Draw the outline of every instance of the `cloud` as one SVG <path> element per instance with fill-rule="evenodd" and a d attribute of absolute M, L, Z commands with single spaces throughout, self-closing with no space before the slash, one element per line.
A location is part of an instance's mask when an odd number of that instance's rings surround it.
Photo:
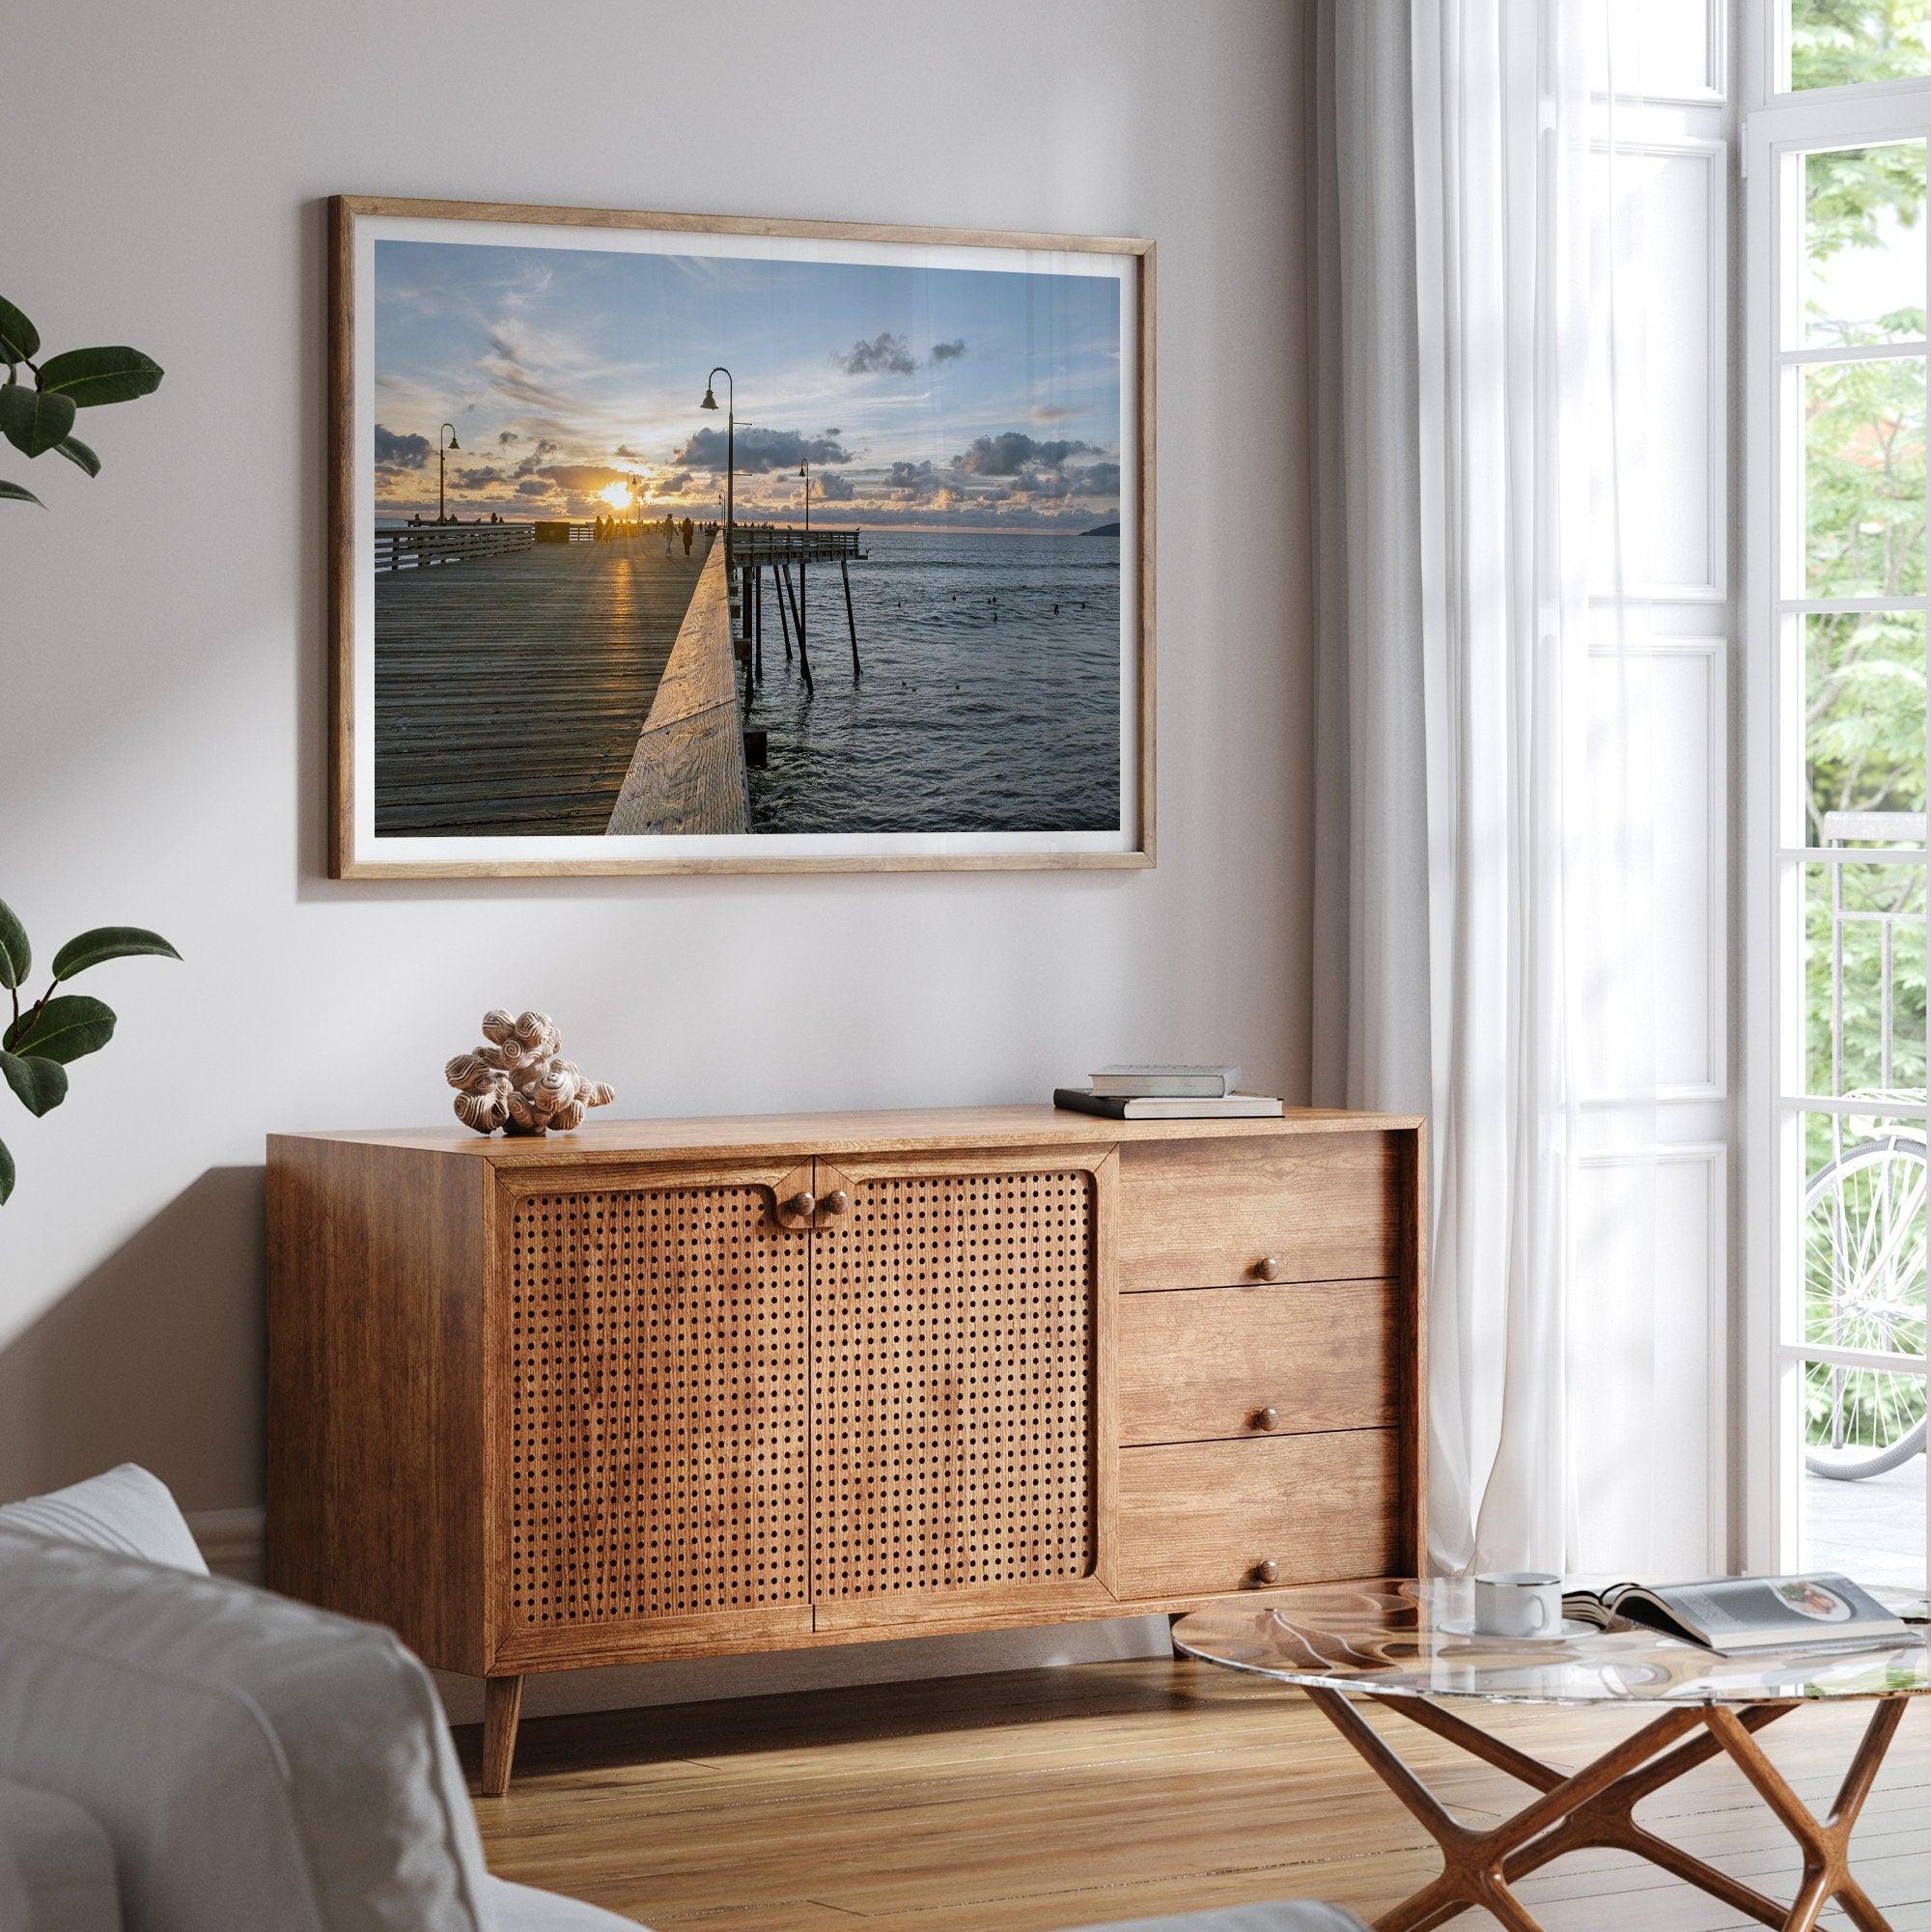
<path fill-rule="evenodd" d="M 627 481 L 621 472 L 606 465 L 578 463 L 548 464 L 536 473 L 539 477 L 574 497 L 587 498 L 597 494 L 610 484 Z"/>
<path fill-rule="evenodd" d="M 941 478 L 931 462 L 894 462 L 882 485 L 886 490 L 898 495 L 928 496 L 941 487 Z"/>
<path fill-rule="evenodd" d="M 1069 456 L 1098 452 L 1093 444 L 1072 439 L 1037 440 L 1023 433 L 1009 431 L 995 437 L 981 436 L 952 461 L 953 467 L 979 476 L 1015 477 L 1034 467 L 1057 468 Z"/>
<path fill-rule="evenodd" d="M 835 471 L 827 471 L 814 477 L 813 482 L 815 494 L 824 502 L 848 502 L 853 500 L 854 489 L 851 480 Z"/>
<path fill-rule="evenodd" d="M 807 458 L 813 464 L 851 462 L 852 457 L 831 435 L 810 438 L 794 432 L 751 428 L 738 434 L 734 462 L 739 473 L 748 475 L 796 468 Z M 722 474 L 727 466 L 727 436 L 724 431 L 707 428 L 697 431 L 672 460 L 675 467 L 686 471 L 701 469 Z"/>
<path fill-rule="evenodd" d="M 624 461 L 638 462 L 643 461 L 639 454 L 626 445 L 618 445 L 613 454 L 616 459 Z"/>
<path fill-rule="evenodd" d="M 566 345 L 541 337 L 515 321 L 506 321 L 486 331 L 490 352 L 477 358 L 474 369 L 498 394 L 520 406 L 557 414 L 568 414 L 576 405 L 572 393 L 544 378 L 550 373 L 581 377 L 587 367 L 572 356 Z"/>
<path fill-rule="evenodd" d="M 519 494 L 530 496 L 544 496 L 550 493 L 551 486 L 546 482 L 532 479 L 519 482 L 517 486 L 517 490 Z"/>
<path fill-rule="evenodd" d="M 378 470 L 393 474 L 423 467 L 433 447 L 425 436 L 415 434 L 398 434 L 378 423 L 375 427 L 375 460 Z"/>
<path fill-rule="evenodd" d="M 826 436 L 835 438 L 842 434 L 842 430 L 835 425 L 823 432 Z"/>
<path fill-rule="evenodd" d="M 1012 478 L 1011 489 L 1014 493 L 1036 497 L 1097 496 L 1117 496 L 1120 483 L 1120 471 L 1117 462 L 1105 462 L 1079 468 L 1027 468 Z"/>
<path fill-rule="evenodd" d="M 466 491 L 476 491 L 490 488 L 504 480 L 501 472 L 493 467 L 476 466 L 460 469 L 452 475 L 450 481 L 460 490 Z"/>
<path fill-rule="evenodd" d="M 496 439 L 499 446 L 511 445 L 519 439 L 518 433 L 508 430 L 503 430 L 498 433 Z"/>
<path fill-rule="evenodd" d="M 1079 413 L 1077 407 L 1070 406 L 1036 405 L 1028 412 L 1029 420 L 1045 425 L 1066 420 Z"/>
<path fill-rule="evenodd" d="M 557 453 L 560 446 L 554 441 L 546 438 L 538 441 L 534 449 L 520 460 L 509 475 L 515 478 L 525 478 L 538 474 L 545 459 Z"/>
<path fill-rule="evenodd" d="M 933 345 L 931 351 L 931 361 L 936 364 L 964 356 L 966 351 L 966 341 L 962 338 L 949 342 L 939 342 Z"/>
<path fill-rule="evenodd" d="M 855 376 L 882 373 L 909 375 L 916 369 L 916 362 L 904 336 L 886 330 L 868 341 L 860 340 L 848 351 L 833 356 L 847 375 Z"/>

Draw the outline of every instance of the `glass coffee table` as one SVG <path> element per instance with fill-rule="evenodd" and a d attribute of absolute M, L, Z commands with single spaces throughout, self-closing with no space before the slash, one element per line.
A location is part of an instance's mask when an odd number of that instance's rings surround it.
<path fill-rule="evenodd" d="M 1832 1654 L 1788 1651 L 1738 1660 L 1636 1628 L 1603 1632 L 1571 1624 L 1551 1639 L 1508 1639 L 1470 1635 L 1471 1587 L 1465 1580 L 1398 1580 L 1289 1588 L 1259 1602 L 1217 1607 L 1181 1617 L 1172 1634 L 1183 1654 L 1300 1687 L 1435 1838 L 1444 1858 L 1441 1875 L 1375 1920 L 1376 1932 L 1426 1932 L 1471 1906 L 1485 1907 L 1510 1932 L 1540 1932 L 1536 1921 L 1510 1890 L 1512 1883 L 1564 1854 L 1590 1846 L 1630 1850 L 1767 1925 L 1807 1932 L 1834 1897 L 1861 1932 L 1890 1931 L 1850 1869 L 1850 1835 L 1910 1697 L 1931 1693 L 1931 1654 L 1923 1630 L 1908 1647 Z M 1727 1754 L 1802 1848 L 1805 1873 L 1795 1901 L 1785 1905 L 1660 1838 L 1633 1818 L 1635 1805 L 1721 1751 Z M 1541 1795 L 1493 1831 L 1459 1824 L 1349 1699 L 1367 1697 L 1526 1783 Z M 1483 1731 L 1446 1706 L 1462 1699 L 1500 1703 L 1626 1705 L 1655 1712 L 1636 1733 L 1574 1775 L 1564 1774 Z M 1869 1701 L 1871 1718 L 1829 1815 L 1816 1818 L 1756 1743 L 1754 1734 L 1806 1702 Z"/>

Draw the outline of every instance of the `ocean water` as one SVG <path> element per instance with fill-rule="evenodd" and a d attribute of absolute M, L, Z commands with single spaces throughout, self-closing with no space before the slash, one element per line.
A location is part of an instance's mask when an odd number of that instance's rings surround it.
<path fill-rule="evenodd" d="M 786 663 L 772 577 L 764 576 L 763 679 L 746 722 L 769 733 L 769 765 L 749 772 L 754 832 L 1113 830 L 1120 823 L 1120 554 L 1117 535 L 1080 537 L 865 531 L 866 560 L 849 565 L 863 677 L 854 682 L 842 591 L 835 563 L 807 570 L 806 630 L 816 694 L 806 696 L 796 658 Z"/>

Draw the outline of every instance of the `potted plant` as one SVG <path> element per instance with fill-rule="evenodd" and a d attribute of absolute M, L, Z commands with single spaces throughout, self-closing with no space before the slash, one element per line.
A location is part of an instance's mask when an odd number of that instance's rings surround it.
<path fill-rule="evenodd" d="M 180 958 L 172 945 L 155 933 L 136 927 L 102 927 L 84 932 L 60 948 L 52 961 L 48 985 L 38 1000 L 21 1001 L 33 958 L 24 926 L 4 901 L 0 901 L 0 986 L 11 1003 L 11 1016 L 0 1037 L 0 1077 L 31 1113 L 43 1116 L 67 1097 L 70 1064 L 106 1045 L 115 1030 L 116 1015 L 100 999 L 59 990 L 76 975 L 110 959 L 141 954 Z M 136 399 L 156 389 L 164 372 L 143 352 L 122 346 L 70 350 L 42 358 L 40 333 L 18 307 L 0 297 L 0 357 L 7 364 L 7 379 L 0 387 L 0 434 L 29 460 L 55 450 L 91 477 L 99 473 L 99 458 L 71 432 L 79 409 Z M 10 1151 L 0 1140 L 0 1205 L 14 1190 L 16 1171 Z M 0 476 L 0 499 L 40 504 L 40 498 L 21 485 Z"/>

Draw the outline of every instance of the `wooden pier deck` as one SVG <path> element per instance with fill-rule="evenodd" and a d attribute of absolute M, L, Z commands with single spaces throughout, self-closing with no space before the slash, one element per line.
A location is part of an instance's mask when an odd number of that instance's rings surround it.
<path fill-rule="evenodd" d="M 426 570 L 378 573 L 376 583 L 376 819 L 378 833 L 397 836 L 604 834 L 707 555 L 701 537 L 688 558 L 647 537 L 603 543 L 538 544 L 518 552 Z"/>

